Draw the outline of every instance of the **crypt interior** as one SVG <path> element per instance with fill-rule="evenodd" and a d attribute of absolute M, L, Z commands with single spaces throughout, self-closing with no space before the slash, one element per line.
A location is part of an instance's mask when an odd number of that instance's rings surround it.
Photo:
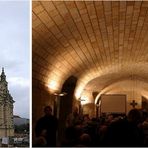
<path fill-rule="evenodd" d="M 33 142 L 35 138 L 34 128 L 37 121 L 43 114 L 43 109 L 46 105 L 50 105 L 59 120 L 60 126 L 59 131 L 60 135 L 59 140 L 60 142 L 62 137 L 67 115 L 71 113 L 73 108 L 77 106 L 82 114 L 88 114 L 91 118 L 101 116 L 101 113 L 106 113 L 110 112 L 123 113 L 127 114 L 133 108 L 148 110 L 148 1 L 73 1 L 33 1 L 32 4 L 32 107 L 32 122 Z"/>

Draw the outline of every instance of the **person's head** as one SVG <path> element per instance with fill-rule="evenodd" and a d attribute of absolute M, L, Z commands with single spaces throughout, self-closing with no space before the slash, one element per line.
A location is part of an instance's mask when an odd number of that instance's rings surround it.
<path fill-rule="evenodd" d="M 85 121 L 89 121 L 90 119 L 88 114 L 87 114 L 83 116 L 83 120 Z"/>
<path fill-rule="evenodd" d="M 133 109 L 129 111 L 128 116 L 128 121 L 130 122 L 134 122 L 132 123 L 138 124 L 141 120 L 141 116 L 142 118 L 140 111 L 136 109 Z"/>
<path fill-rule="evenodd" d="M 44 128 L 41 132 L 40 136 L 45 137 L 47 136 L 47 130 L 45 129 Z"/>
<path fill-rule="evenodd" d="M 112 114 L 109 114 L 106 119 L 106 123 L 107 122 L 111 123 L 114 118 Z"/>
<path fill-rule="evenodd" d="M 80 143 L 85 146 L 89 146 L 91 142 L 91 138 L 89 134 L 85 133 L 84 133 L 80 136 L 79 140 L 80 138 Z"/>
<path fill-rule="evenodd" d="M 52 114 L 52 108 L 50 106 L 46 106 L 44 109 L 44 112 L 46 116 L 48 116 Z"/>
<path fill-rule="evenodd" d="M 142 121 L 146 121 L 144 120 L 148 119 L 148 112 L 146 110 L 142 110 Z"/>
<path fill-rule="evenodd" d="M 47 143 L 46 139 L 42 136 L 41 136 L 37 138 L 36 141 L 36 146 L 39 147 L 44 147 L 48 144 Z"/>

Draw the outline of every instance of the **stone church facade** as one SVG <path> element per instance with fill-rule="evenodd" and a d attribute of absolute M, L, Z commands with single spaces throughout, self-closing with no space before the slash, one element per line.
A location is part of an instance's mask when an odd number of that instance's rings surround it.
<path fill-rule="evenodd" d="M 14 101 L 12 97 L 9 92 L 8 88 L 8 84 L 6 80 L 6 76 L 4 70 L 4 68 L 2 68 L 2 72 L 0 78 L 0 137 L 9 137 L 14 136 L 14 131 L 13 114 L 13 105 Z"/>

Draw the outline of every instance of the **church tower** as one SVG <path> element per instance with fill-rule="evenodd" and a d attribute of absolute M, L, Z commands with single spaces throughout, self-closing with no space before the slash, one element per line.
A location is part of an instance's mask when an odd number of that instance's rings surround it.
<path fill-rule="evenodd" d="M 4 68 L 2 68 L 2 72 L 0 76 L 0 137 L 9 137 L 14 136 L 14 131 L 13 114 L 13 105 L 14 101 L 12 97 L 9 92 L 8 88 L 8 84 L 6 80 L 6 76 L 4 70 Z"/>

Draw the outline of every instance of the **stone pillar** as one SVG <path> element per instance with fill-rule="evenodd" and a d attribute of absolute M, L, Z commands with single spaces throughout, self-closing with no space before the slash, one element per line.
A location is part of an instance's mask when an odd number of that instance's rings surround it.
<path fill-rule="evenodd" d="M 7 110 L 7 134 L 9 137 L 14 136 L 14 131 L 13 118 L 13 104 L 10 103 L 12 102 L 6 104 L 8 105 L 6 106 Z"/>
<path fill-rule="evenodd" d="M 3 121 L 4 125 L 4 137 L 7 137 L 7 132 L 6 128 L 7 130 L 6 119 L 7 121 L 6 116 L 7 114 L 6 113 L 7 109 L 6 111 L 6 103 L 4 103 L 3 114 L 4 119 L 3 117 L 4 121 L 3 119 L 4 123 Z"/>
<path fill-rule="evenodd" d="M 9 112 L 8 104 L 6 104 L 6 125 L 7 129 L 6 127 L 7 132 L 7 136 L 9 136 L 8 128 L 10 127 L 8 127 L 9 121 L 9 117 L 8 110 Z"/>
<path fill-rule="evenodd" d="M 3 124 L 4 121 L 3 116 L 4 118 L 3 113 L 3 102 L 1 102 L 0 105 L 0 137 L 2 137 L 4 133 L 3 134 L 4 130 L 4 122 Z"/>
<path fill-rule="evenodd" d="M 13 105 L 12 103 L 10 109 L 11 107 L 11 126 L 12 130 L 10 131 L 12 131 L 12 135 L 10 136 L 14 136 L 14 125 L 13 112 Z"/>
<path fill-rule="evenodd" d="M 0 106 L 0 128 L 2 128 L 3 120 L 3 103 L 1 101 Z"/>
<path fill-rule="evenodd" d="M 9 123 L 9 112 L 8 103 L 6 103 L 6 109 L 5 107 L 6 111 L 6 117 L 5 115 L 6 120 L 5 125 L 6 123 L 6 130 L 7 134 L 5 135 L 9 136 L 9 131 L 8 133 L 9 125 L 8 127 Z"/>
<path fill-rule="evenodd" d="M 10 124 L 12 128 L 14 127 L 13 114 L 13 105 L 10 105 L 10 120 L 11 120 Z"/>
<path fill-rule="evenodd" d="M 8 110 L 8 114 L 7 125 L 7 131 L 9 137 L 10 135 L 10 121 L 11 123 L 10 116 L 11 116 L 10 111 L 10 104 L 8 102 L 7 106 Z"/>

